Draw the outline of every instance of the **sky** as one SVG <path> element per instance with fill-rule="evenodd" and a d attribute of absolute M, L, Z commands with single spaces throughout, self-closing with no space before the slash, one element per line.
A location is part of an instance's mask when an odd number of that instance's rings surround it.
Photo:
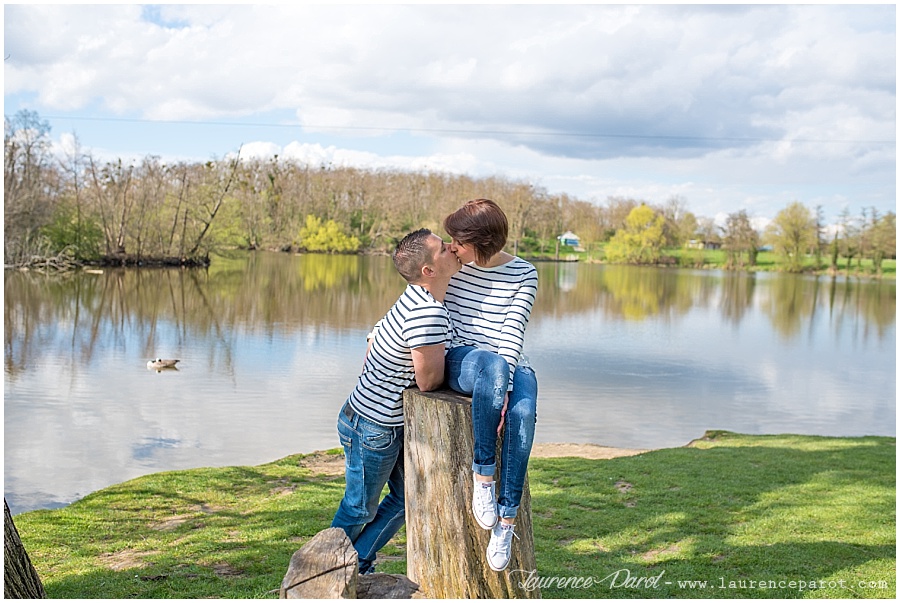
<path fill-rule="evenodd" d="M 476 177 L 499 176 L 599 204 L 615 196 L 661 204 L 678 197 L 696 216 L 718 218 L 743 209 L 762 224 L 795 200 L 835 221 L 843 210 L 896 211 L 896 9 L 894 5 L 718 5 L 382 4 L 346 5 L 122 4 L 4 5 L 4 10 L 4 115 L 33 110 L 50 125 L 54 145 L 62 151 L 77 142 L 99 158 L 132 160 L 154 154 L 167 161 L 204 161 L 235 154 L 355 167 L 444 171 Z"/>

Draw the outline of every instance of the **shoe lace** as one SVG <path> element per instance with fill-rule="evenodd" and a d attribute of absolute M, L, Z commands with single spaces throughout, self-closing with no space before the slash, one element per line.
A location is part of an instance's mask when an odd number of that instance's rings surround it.
<path fill-rule="evenodd" d="M 475 498 L 475 504 L 479 512 L 480 513 L 484 513 L 489 510 L 493 510 L 493 505 L 492 486 L 488 487 L 477 485 L 476 487 L 480 489 L 477 496 Z"/>
<path fill-rule="evenodd" d="M 493 551 L 497 551 L 510 544 L 513 537 L 520 541 L 519 537 L 515 532 L 513 527 L 509 529 L 500 529 L 500 536 L 491 540 L 489 544 L 492 550 Z"/>

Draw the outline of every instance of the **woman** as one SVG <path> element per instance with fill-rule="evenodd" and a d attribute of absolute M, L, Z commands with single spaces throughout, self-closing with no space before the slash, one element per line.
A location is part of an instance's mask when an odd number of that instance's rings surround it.
<path fill-rule="evenodd" d="M 464 266 L 451 280 L 444 302 L 453 322 L 454 336 L 446 356 L 446 373 L 450 388 L 471 395 L 474 438 L 472 510 L 479 525 L 492 531 L 486 559 L 493 570 L 502 571 L 509 564 L 515 519 L 520 502 L 535 430 L 537 386 L 535 374 L 522 355 L 525 331 L 537 292 L 537 272 L 530 263 L 504 252 L 508 231 L 507 217 L 495 202 L 476 198 L 445 218 L 444 228 L 452 238 L 451 248 Z M 504 423 L 499 494 L 495 499 L 496 444 L 499 432 Z"/>

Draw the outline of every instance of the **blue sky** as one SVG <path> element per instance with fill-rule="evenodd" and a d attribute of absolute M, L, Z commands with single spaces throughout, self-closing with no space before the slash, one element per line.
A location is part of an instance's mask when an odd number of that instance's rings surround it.
<path fill-rule="evenodd" d="M 896 9 L 894 5 L 426 5 L 231 5 L 4 5 L 4 115 L 32 109 L 48 122 L 60 150 L 71 144 L 72 136 L 98 157 L 131 159 L 153 154 L 168 160 L 206 160 L 242 150 L 242 155 L 279 156 L 308 162 L 376 168 L 427 169 L 482 176 L 499 175 L 599 203 L 617 195 L 661 203 L 677 195 L 697 215 L 716 218 L 743 208 L 763 221 L 793 201 L 823 208 L 831 221 L 846 207 L 856 215 L 864 207 L 896 211 Z"/>

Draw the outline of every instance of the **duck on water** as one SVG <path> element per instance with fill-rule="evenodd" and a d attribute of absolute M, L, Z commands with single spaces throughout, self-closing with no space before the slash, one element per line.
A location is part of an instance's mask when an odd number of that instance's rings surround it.
<path fill-rule="evenodd" d="M 151 370 L 155 370 L 158 372 L 164 369 L 173 369 L 177 370 L 176 364 L 181 360 L 177 359 L 167 359 L 157 358 L 147 362 L 147 368 Z"/>

